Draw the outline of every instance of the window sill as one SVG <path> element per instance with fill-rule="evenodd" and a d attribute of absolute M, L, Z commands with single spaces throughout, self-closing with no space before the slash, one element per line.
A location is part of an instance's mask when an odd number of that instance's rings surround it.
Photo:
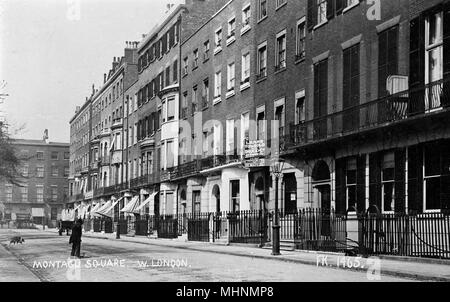
<path fill-rule="evenodd" d="M 305 61 L 305 57 L 302 57 L 302 58 L 295 60 L 294 64 L 296 65 Z"/>
<path fill-rule="evenodd" d="M 263 21 L 268 18 L 268 15 L 265 15 L 265 16 L 258 20 L 257 23 L 259 23 Z"/>
<path fill-rule="evenodd" d="M 285 2 L 284 3 L 277 7 L 276 8 L 275 10 L 277 11 L 283 7 L 287 5 L 287 1 Z"/>
<path fill-rule="evenodd" d="M 318 24 L 312 28 L 314 29 L 312 30 L 316 30 L 328 23 L 328 20 L 324 21 L 322 23 Z"/>
<path fill-rule="evenodd" d="M 226 42 L 226 45 L 227 47 L 234 43 L 236 40 L 235 36 L 231 36 L 233 37 L 228 38 Z"/>
<path fill-rule="evenodd" d="M 226 99 L 233 97 L 235 94 L 235 90 L 234 89 L 226 93 Z"/>
<path fill-rule="evenodd" d="M 221 102 L 221 97 L 219 96 L 213 99 L 213 105 L 215 105 Z"/>
<path fill-rule="evenodd" d="M 283 72 L 287 70 L 286 66 L 282 67 L 279 68 L 278 70 L 277 68 L 274 74 L 278 74 Z"/>
<path fill-rule="evenodd" d="M 358 6 L 359 6 L 360 2 L 359 4 L 359 1 L 358 1 L 352 5 L 345 8 L 344 7 L 343 14 L 344 14 L 354 8 Z"/>
<path fill-rule="evenodd" d="M 195 71 L 198 67 L 198 65 L 192 67 L 192 71 Z"/>
<path fill-rule="evenodd" d="M 240 90 L 241 92 L 249 88 L 250 88 L 250 83 L 248 82 L 246 83 L 245 83 L 240 86 Z"/>
<path fill-rule="evenodd" d="M 219 54 L 222 50 L 222 47 L 218 46 L 220 47 L 215 48 L 214 52 L 214 56 L 215 55 Z"/>
<path fill-rule="evenodd" d="M 248 32 L 248 30 L 249 32 L 251 28 L 250 25 L 247 25 L 243 27 L 240 32 L 241 36 Z"/>
<path fill-rule="evenodd" d="M 263 76 L 257 79 L 256 82 L 257 84 L 262 82 L 266 80 L 267 79 L 267 75 L 266 75 L 264 76 Z"/>

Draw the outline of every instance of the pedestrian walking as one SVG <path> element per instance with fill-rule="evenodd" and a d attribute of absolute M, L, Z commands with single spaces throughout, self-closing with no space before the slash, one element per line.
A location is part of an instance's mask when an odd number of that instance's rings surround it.
<path fill-rule="evenodd" d="M 83 222 L 82 219 L 78 219 L 74 225 L 72 229 L 72 233 L 69 240 L 69 244 L 72 244 L 72 247 L 71 256 L 75 256 L 79 258 L 80 258 L 81 239 L 82 235 L 82 226 Z"/>

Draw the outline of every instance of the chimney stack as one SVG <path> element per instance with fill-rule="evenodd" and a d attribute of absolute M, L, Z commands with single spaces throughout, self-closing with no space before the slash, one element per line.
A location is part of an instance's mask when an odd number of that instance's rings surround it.
<path fill-rule="evenodd" d="M 48 138 L 49 140 L 48 129 L 45 129 L 44 132 L 43 139 L 47 145 L 49 143 Z"/>
<path fill-rule="evenodd" d="M 108 74 L 104 73 L 104 85 L 106 83 L 107 79 L 107 75 Z"/>

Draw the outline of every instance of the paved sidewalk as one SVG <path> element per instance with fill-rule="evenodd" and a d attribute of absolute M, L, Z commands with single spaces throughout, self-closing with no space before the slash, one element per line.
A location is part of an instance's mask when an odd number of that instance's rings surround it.
<path fill-rule="evenodd" d="M 200 242 L 192 242 L 182 241 L 178 239 L 153 239 L 139 236 L 133 237 L 122 235 L 120 239 L 116 239 L 114 234 L 107 234 L 86 232 L 82 236 L 143 244 L 148 244 L 173 248 L 193 250 L 222 254 L 274 260 L 305 264 L 320 266 L 326 266 L 331 268 L 369 272 L 375 272 L 378 268 L 382 275 L 408 278 L 425 281 L 450 281 L 450 261 L 426 261 L 402 258 L 391 257 L 391 259 L 378 258 L 372 257 L 368 258 L 352 257 L 346 257 L 342 254 L 299 251 L 281 251 L 282 256 L 271 256 L 271 249 L 259 248 L 254 245 L 229 245 Z"/>

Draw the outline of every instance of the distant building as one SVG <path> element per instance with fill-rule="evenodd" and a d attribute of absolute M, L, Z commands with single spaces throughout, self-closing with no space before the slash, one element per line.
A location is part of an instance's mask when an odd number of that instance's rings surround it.
<path fill-rule="evenodd" d="M 42 224 L 45 216 L 44 222 L 50 226 L 55 226 L 60 215 L 60 213 L 68 199 L 69 155 L 70 157 L 69 144 L 63 143 L 48 142 L 48 132 L 42 140 L 14 139 L 13 144 L 21 161 L 20 171 L 21 175 L 19 180 L 20 186 L 9 184 L 4 182 L 0 184 L 0 219 L 10 220 L 31 219 L 36 223 Z"/>

